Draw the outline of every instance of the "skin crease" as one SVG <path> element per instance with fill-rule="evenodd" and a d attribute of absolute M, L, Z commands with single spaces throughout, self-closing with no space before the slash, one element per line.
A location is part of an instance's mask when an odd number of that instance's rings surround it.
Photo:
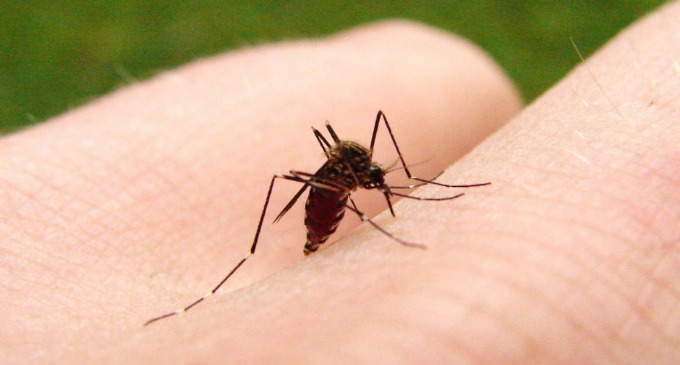
<path fill-rule="evenodd" d="M 680 252 L 680 155 L 679 92 L 678 3 L 671 4 L 630 27 L 494 135 L 481 142 L 521 108 L 515 90 L 484 54 L 459 39 L 413 23 L 389 22 L 367 26 L 328 39 L 257 47 L 198 62 L 124 89 L 39 126 L 3 138 L 0 144 L 0 237 L 0 298 L 4 310 L 0 335 L 0 363 L 444 363 L 469 364 L 564 363 L 676 363 L 680 355 Z M 404 201 L 396 205 L 396 220 L 384 213 L 375 220 L 398 237 L 428 244 L 427 251 L 405 248 L 366 225 L 348 217 L 326 248 L 303 259 L 302 203 L 274 227 L 269 223 L 299 186 L 289 182 L 277 185 L 258 251 L 218 295 L 185 314 L 142 328 L 145 320 L 189 303 L 211 288 L 249 249 L 270 176 L 291 169 L 314 171 L 322 161 L 321 151 L 309 128 L 330 120 L 341 137 L 367 143 L 377 108 L 386 112 L 407 163 L 427 162 L 412 168 L 418 176 L 430 177 L 475 147 L 474 151 L 447 169 L 438 181 L 456 184 L 492 181 L 492 186 L 465 190 L 463 198 L 447 202 Z M 372 214 L 386 209 L 381 195 L 364 194 L 359 207 Z M 377 153 L 386 165 L 395 158 L 387 139 L 380 139 Z M 444 196 L 460 191 L 431 186 L 414 193 L 427 197 Z"/>

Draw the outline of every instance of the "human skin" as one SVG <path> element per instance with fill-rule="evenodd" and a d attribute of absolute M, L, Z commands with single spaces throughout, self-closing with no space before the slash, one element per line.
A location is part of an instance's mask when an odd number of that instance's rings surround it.
<path fill-rule="evenodd" d="M 124 89 L 42 124 L 0 140 L 0 298 L 4 323 L 0 330 L 0 363 L 404 363 L 507 364 L 520 363 L 676 363 L 680 357 L 680 199 L 679 24 L 680 7 L 677 2 L 632 26 L 497 132 L 521 107 L 515 88 L 482 52 L 458 38 L 405 21 L 379 23 L 319 41 L 301 41 L 252 48 L 197 62 Z M 324 159 L 309 126 L 321 127 L 329 119 L 341 137 L 367 143 L 377 109 L 385 111 L 407 163 L 418 176 L 429 177 L 444 169 L 438 181 L 454 184 L 492 182 L 491 186 L 467 189 L 463 198 L 442 202 L 402 201 L 395 205 L 396 219 L 384 213 L 374 220 L 400 238 L 427 244 L 426 251 L 404 247 L 347 213 L 342 229 L 317 253 L 303 258 L 302 203 L 274 226 L 270 222 L 300 186 L 291 182 L 277 183 L 257 252 L 219 293 L 188 312 L 144 327 L 144 321 L 192 302 L 214 286 L 250 248 L 271 175 L 292 169 L 314 172 Z M 386 208 L 381 193 L 360 195 L 358 206 L 372 216 Z M 376 158 L 389 165 L 396 157 L 382 125 Z M 427 185 L 414 194 L 429 197 L 449 196 L 462 190 Z"/>

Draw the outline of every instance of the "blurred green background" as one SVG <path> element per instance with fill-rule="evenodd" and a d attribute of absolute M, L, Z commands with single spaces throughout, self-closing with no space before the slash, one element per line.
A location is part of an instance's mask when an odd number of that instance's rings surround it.
<path fill-rule="evenodd" d="M 302 1 L 291 3 L 272 1 L 119 1 L 73 1 L 65 2 L 43 1 L 3 1 L 0 8 L 0 133 L 6 133 L 54 116 L 125 84 L 148 78 L 161 71 L 206 56 L 243 46 L 285 39 L 321 36 L 359 24 L 394 17 L 412 19 L 462 35 L 482 47 L 494 57 L 519 86 L 527 103 L 540 95 L 580 61 L 568 39 L 572 36 L 585 56 L 590 54 L 627 25 L 666 1 L 659 0 L 535 1 L 406 1 L 345 2 L 339 1 Z"/>

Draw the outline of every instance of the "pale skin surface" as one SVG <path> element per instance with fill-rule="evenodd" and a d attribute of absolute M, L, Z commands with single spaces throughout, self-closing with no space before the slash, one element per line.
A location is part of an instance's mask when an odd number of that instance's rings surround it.
<path fill-rule="evenodd" d="M 656 363 L 675 363 L 680 357 L 680 107 L 680 71 L 673 65 L 680 60 L 680 8 L 677 3 L 631 27 L 573 73 L 484 143 L 479 143 L 517 113 L 521 105 L 511 84 L 482 53 L 451 36 L 411 24 L 383 23 L 320 41 L 265 46 L 200 62 L 125 89 L 40 126 L 0 140 L 0 240 L 1 363 L 444 363 Z M 376 111 L 385 110 L 408 163 L 426 162 L 412 169 L 424 178 L 446 168 L 439 181 L 456 184 L 492 181 L 492 186 L 465 190 L 465 197 L 444 203 L 405 201 L 396 205 L 396 219 L 384 214 L 375 220 L 401 238 L 426 243 L 426 251 L 402 247 L 367 225 L 351 232 L 358 219 L 348 218 L 333 244 L 303 259 L 302 203 L 274 227 L 269 223 L 299 186 L 287 181 L 277 186 L 257 253 L 220 293 L 186 314 L 143 327 L 145 320 L 187 304 L 209 290 L 249 249 L 271 175 L 293 169 L 313 172 L 322 162 L 321 151 L 309 128 L 330 120 L 341 137 L 367 143 Z M 374 192 L 358 203 L 370 215 L 386 209 L 381 196 Z M 425 196 L 448 196 L 460 191 L 429 186 L 416 193 Z M 386 165 L 395 159 L 387 139 L 380 139 L 378 152 Z M 465 159 L 446 167 L 475 147 Z"/>

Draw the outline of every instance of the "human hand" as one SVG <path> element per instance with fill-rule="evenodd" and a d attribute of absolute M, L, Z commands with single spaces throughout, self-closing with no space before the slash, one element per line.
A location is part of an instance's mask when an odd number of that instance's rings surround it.
<path fill-rule="evenodd" d="M 308 126 L 331 120 L 341 137 L 367 142 L 376 109 L 385 110 L 408 163 L 427 162 L 414 168 L 420 176 L 432 176 L 471 149 L 519 110 L 515 89 L 480 52 L 457 39 L 413 25 L 388 23 L 357 30 L 332 39 L 265 46 L 199 62 L 120 91 L 51 122 L 4 138 L 2 217 L 3 252 L 2 297 L 7 317 L 2 334 L 2 360 L 69 363 L 306 362 L 500 363 L 504 362 L 670 362 L 677 357 L 677 316 L 678 170 L 677 74 L 668 61 L 678 52 L 672 38 L 677 4 L 630 30 L 587 64 L 603 90 L 582 67 L 437 180 L 457 184 L 493 181 L 493 186 L 468 190 L 465 197 L 448 202 L 405 201 L 396 205 L 396 220 L 384 214 L 375 220 L 398 237 L 428 244 L 428 251 L 406 249 L 368 226 L 350 232 L 357 220 L 343 222 L 342 240 L 303 259 L 304 233 L 300 206 L 275 226 L 266 221 L 258 252 L 221 292 L 186 314 L 142 328 L 143 321 L 194 300 L 212 287 L 249 249 L 270 176 L 291 169 L 314 171 L 323 158 Z M 281 184 L 274 193 L 271 212 L 282 207 L 299 186 Z M 363 209 L 373 214 L 385 208 L 383 196 L 374 192 L 361 200 Z M 416 193 L 425 196 L 450 195 L 449 189 L 429 185 Z M 379 142 L 379 153 L 392 159 L 390 144 Z"/>

